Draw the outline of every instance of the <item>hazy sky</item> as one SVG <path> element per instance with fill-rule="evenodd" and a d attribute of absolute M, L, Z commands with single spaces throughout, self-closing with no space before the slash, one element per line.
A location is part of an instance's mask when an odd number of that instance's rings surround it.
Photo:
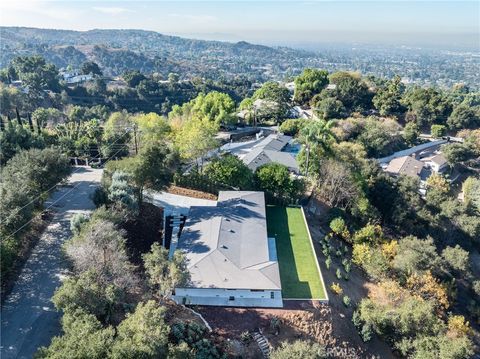
<path fill-rule="evenodd" d="M 453 46 L 460 45 L 480 49 L 480 1 L 340 1 L 208 1 L 77 1 L 67 0 L 47 1 L 25 0 L 0 0 L 0 19 L 2 25 L 81 30 L 100 28 L 144 29 L 192 37 L 235 41 L 242 40 L 270 44 L 318 43 L 332 42 L 356 42 Z"/>

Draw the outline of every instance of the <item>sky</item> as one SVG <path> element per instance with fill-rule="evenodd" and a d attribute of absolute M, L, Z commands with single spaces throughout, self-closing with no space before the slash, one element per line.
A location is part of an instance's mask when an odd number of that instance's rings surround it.
<path fill-rule="evenodd" d="M 452 47 L 467 47 L 480 51 L 480 1 L 394 1 L 390 0 L 376 1 L 229 1 L 125 1 L 111 0 L 107 1 L 69 0 L 44 1 L 40 0 L 0 0 L 0 23 L 4 26 L 22 26 L 59 29 L 86 30 L 102 28 L 109 29 L 141 29 L 194 38 L 233 41 L 243 40 L 261 44 L 306 47 L 328 43 L 355 43 Z"/>

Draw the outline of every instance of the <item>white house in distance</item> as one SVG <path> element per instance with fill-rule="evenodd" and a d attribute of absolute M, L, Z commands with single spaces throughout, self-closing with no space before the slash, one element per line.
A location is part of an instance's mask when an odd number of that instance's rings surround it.
<path fill-rule="evenodd" d="M 186 256 L 191 277 L 189 286 L 176 288 L 172 297 L 177 303 L 195 305 L 251 307 L 283 307 L 279 269 L 274 238 L 268 238 L 266 222 L 264 192 L 242 191 L 221 191 L 219 195 L 217 205 L 191 207 L 184 227 L 177 242 L 171 244 L 176 246 L 173 250 L 182 250 Z"/>
<path fill-rule="evenodd" d="M 448 167 L 448 163 L 445 157 L 442 153 L 438 153 L 432 157 L 422 159 L 422 160 L 433 172 L 437 173 L 441 173 L 445 171 Z"/>

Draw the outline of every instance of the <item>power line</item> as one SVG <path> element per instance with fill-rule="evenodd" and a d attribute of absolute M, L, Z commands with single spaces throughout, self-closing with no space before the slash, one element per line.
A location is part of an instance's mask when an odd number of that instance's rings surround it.
<path fill-rule="evenodd" d="M 41 193 L 36 197 L 19 209 L 14 213 L 12 214 L 15 215 L 19 213 L 19 212 L 37 200 L 43 195 L 48 193 L 52 190 L 57 187 L 57 185 L 61 182 L 58 182 L 48 189 L 44 191 Z M 118 141 L 122 138 L 119 138 L 110 145 L 105 148 L 109 148 L 112 146 Z M 75 173 L 81 169 L 79 168 L 78 168 L 69 175 L 71 175 Z M 94 159 L 98 159 L 100 155 L 100 154 L 95 157 L 91 158 Z M 118 150 L 115 154 L 116 154 L 121 151 L 123 147 L 122 148 Z M 125 133 L 126 133 L 131 129 L 127 128 Z M 109 158 L 113 156 L 113 155 L 109 157 Z"/>
<path fill-rule="evenodd" d="M 52 204 L 45 209 L 43 210 L 47 210 L 54 206 L 54 205 L 68 194 L 80 186 L 80 183 L 76 185 L 64 194 L 59 198 L 53 202 L 52 203 Z M 34 217 L 13 232 L 6 236 L 5 238 L 13 237 L 14 235 L 34 220 Z M 107 158 L 107 161 L 118 153 L 120 150 L 114 154 Z"/>

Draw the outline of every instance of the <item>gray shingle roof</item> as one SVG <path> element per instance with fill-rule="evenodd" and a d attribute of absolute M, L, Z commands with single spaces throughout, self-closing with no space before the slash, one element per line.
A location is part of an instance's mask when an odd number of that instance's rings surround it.
<path fill-rule="evenodd" d="M 391 160 L 386 169 L 387 172 L 394 174 L 402 174 L 413 177 L 418 177 L 422 170 L 424 165 L 423 162 L 417 160 L 409 156 L 404 156 Z"/>
<path fill-rule="evenodd" d="M 297 173 L 299 172 L 299 167 L 297 162 L 293 154 L 286 152 L 282 152 L 273 150 L 255 149 L 243 157 L 242 161 L 253 171 L 254 171 L 261 166 L 272 162 L 279 163 L 287 167 L 291 171 Z"/>
<path fill-rule="evenodd" d="M 179 239 L 177 248 L 185 252 L 192 281 L 190 286 L 196 288 L 254 289 L 277 290 L 281 289 L 278 261 L 271 258 L 267 233 L 264 196 L 263 192 L 237 191 L 224 191 L 219 194 L 218 202 L 216 207 L 191 207 L 185 226 Z"/>

